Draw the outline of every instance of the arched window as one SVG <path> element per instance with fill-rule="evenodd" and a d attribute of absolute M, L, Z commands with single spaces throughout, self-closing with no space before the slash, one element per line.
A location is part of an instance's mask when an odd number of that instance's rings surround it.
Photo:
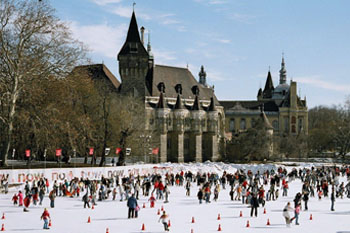
<path fill-rule="evenodd" d="M 292 125 L 292 133 L 296 133 L 296 129 L 295 125 Z"/>
<path fill-rule="evenodd" d="M 294 124 L 296 124 L 296 117 L 293 116 L 291 119 L 291 123 Z"/>
<path fill-rule="evenodd" d="M 233 117 L 231 120 L 230 118 L 229 126 L 229 130 L 230 132 L 234 132 L 235 130 L 235 121 Z"/>
<path fill-rule="evenodd" d="M 274 130 L 279 130 L 279 125 L 278 120 L 274 120 L 272 123 Z"/>
<path fill-rule="evenodd" d="M 246 119 L 244 118 L 242 118 L 240 122 L 240 128 L 241 130 L 245 130 L 246 128 Z"/>

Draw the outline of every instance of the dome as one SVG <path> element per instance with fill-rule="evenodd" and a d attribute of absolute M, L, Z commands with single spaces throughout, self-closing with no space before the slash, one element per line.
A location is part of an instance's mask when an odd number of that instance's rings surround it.
<path fill-rule="evenodd" d="M 272 98 L 275 99 L 280 99 L 285 97 L 285 96 L 288 92 L 290 88 L 290 86 L 288 84 L 284 83 L 285 84 L 280 84 L 274 89 Z"/>

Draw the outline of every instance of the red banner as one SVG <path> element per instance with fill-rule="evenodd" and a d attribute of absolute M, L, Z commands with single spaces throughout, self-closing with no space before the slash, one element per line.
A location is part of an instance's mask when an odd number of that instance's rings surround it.
<path fill-rule="evenodd" d="M 123 150 L 121 148 L 116 148 L 116 154 L 118 154 Z"/>
<path fill-rule="evenodd" d="M 26 157 L 30 157 L 30 154 L 32 152 L 28 149 L 25 151 Z"/>
<path fill-rule="evenodd" d="M 152 154 L 157 155 L 158 155 L 159 151 L 159 150 L 158 146 L 157 148 L 153 148 L 152 150 Z"/>
<path fill-rule="evenodd" d="M 94 148 L 90 148 L 89 151 L 89 155 L 93 155 L 94 151 Z"/>
<path fill-rule="evenodd" d="M 56 156 L 59 157 L 62 155 L 62 149 L 56 149 Z"/>

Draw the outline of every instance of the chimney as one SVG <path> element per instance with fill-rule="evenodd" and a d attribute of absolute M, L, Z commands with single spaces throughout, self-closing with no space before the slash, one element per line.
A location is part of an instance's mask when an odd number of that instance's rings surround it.
<path fill-rule="evenodd" d="M 144 46 L 144 34 L 145 28 L 142 26 L 140 30 L 141 32 L 141 41 Z"/>

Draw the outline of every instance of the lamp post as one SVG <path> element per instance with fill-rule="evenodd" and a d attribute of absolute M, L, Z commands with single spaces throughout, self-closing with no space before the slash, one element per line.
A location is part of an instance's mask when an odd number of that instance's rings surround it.
<path fill-rule="evenodd" d="M 14 160 L 15 155 L 15 151 L 17 150 L 13 149 L 12 156 L 12 160 Z M 12 171 L 13 169 L 13 165 L 14 161 L 12 161 Z"/>
<path fill-rule="evenodd" d="M 47 149 L 44 150 L 44 156 L 43 154 L 44 160 L 44 167 L 46 170 L 46 161 Z"/>
<path fill-rule="evenodd" d="M 76 150 L 74 147 L 73 152 L 73 159 L 74 157 L 73 161 L 74 159 L 74 169 L 76 166 Z"/>
<path fill-rule="evenodd" d="M 142 138 L 143 138 L 143 143 L 144 141 L 143 146 L 144 162 L 145 164 L 147 161 L 147 157 L 146 148 L 149 148 L 150 141 L 152 137 L 150 136 L 152 135 L 146 135 L 148 134 L 144 135 L 143 134 L 139 136 Z"/>

